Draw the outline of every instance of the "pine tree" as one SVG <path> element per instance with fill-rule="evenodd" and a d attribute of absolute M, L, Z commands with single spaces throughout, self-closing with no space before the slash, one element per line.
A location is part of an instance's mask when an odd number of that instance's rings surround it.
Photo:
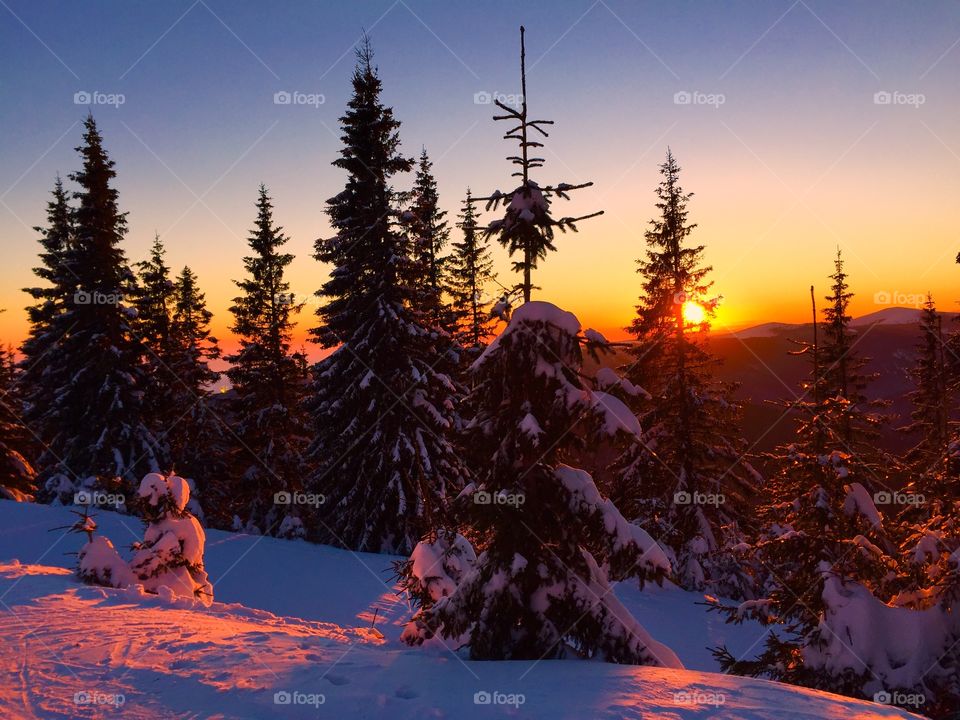
<path fill-rule="evenodd" d="M 550 214 L 550 206 L 555 196 L 569 201 L 569 192 L 591 186 L 592 182 L 575 185 L 564 183 L 541 187 L 530 176 L 530 171 L 543 166 L 544 158 L 529 155 L 544 145 L 533 138 L 534 131 L 544 138 L 549 136 L 543 126 L 554 124 L 549 120 L 531 120 L 528 115 L 525 67 L 525 29 L 521 25 L 521 80 L 522 96 L 519 110 L 504 104 L 497 98 L 493 103 L 506 114 L 494 116 L 494 120 L 504 120 L 515 124 L 503 137 L 518 142 L 520 155 L 506 158 L 520 169 L 511 174 L 521 179 L 520 185 L 513 190 L 505 193 L 498 190 L 488 197 L 477 199 L 486 202 L 487 211 L 504 206 L 504 218 L 491 222 L 485 230 L 486 236 L 496 235 L 499 242 L 509 250 L 510 256 L 520 254 L 522 258 L 512 264 L 514 271 L 522 273 L 523 279 L 518 288 L 522 290 L 525 303 L 530 301 L 533 287 L 532 272 L 549 252 L 556 249 L 553 243 L 556 230 L 577 232 L 577 223 L 581 220 L 600 215 L 602 211 L 579 217 L 565 217 L 555 220 Z"/>
<path fill-rule="evenodd" d="M 947 375 L 946 347 L 942 331 L 942 317 L 937 311 L 932 297 L 929 293 L 923 308 L 919 324 L 920 338 L 916 347 L 917 359 L 911 373 L 915 388 L 908 396 L 912 405 L 911 422 L 903 428 L 904 432 L 919 437 L 917 444 L 907 453 L 906 458 L 913 466 L 914 474 L 922 474 L 938 469 L 947 457 L 950 441 L 949 416 L 952 405 L 953 393 Z"/>
<path fill-rule="evenodd" d="M 798 354 L 808 358 L 812 370 L 801 397 L 783 403 L 794 415 L 797 425 L 795 441 L 771 454 L 777 471 L 766 481 L 757 513 L 761 527 L 751 553 L 764 571 L 765 580 L 760 599 L 738 607 L 724 607 L 715 601 L 713 606 L 734 623 L 750 617 L 777 629 L 769 634 L 763 651 L 753 659 L 736 658 L 724 647 L 714 651 L 725 671 L 764 677 L 863 697 L 864 687 L 882 671 L 848 662 L 847 653 L 836 641 L 857 648 L 868 639 L 845 636 L 852 631 L 844 627 L 848 605 L 866 607 L 887 600 L 898 586 L 895 550 L 885 518 L 876 506 L 880 488 L 888 487 L 889 480 L 876 474 L 881 463 L 866 453 L 875 422 L 862 395 L 866 382 L 862 369 L 865 361 L 855 353 L 846 309 L 850 298 L 841 259 L 837 258 L 828 308 L 823 313 L 827 326 L 822 344 L 814 306 L 813 343 L 804 343 Z M 885 689 L 897 689 L 885 681 Z"/>
<path fill-rule="evenodd" d="M 56 360 L 63 332 L 70 329 L 54 322 L 72 306 L 76 289 L 77 279 L 70 266 L 70 254 L 74 245 L 73 211 L 69 204 L 68 195 L 58 175 L 47 210 L 47 226 L 34 228 L 40 235 L 40 265 L 32 270 L 44 285 L 23 289 L 35 302 L 27 310 L 29 333 L 21 348 L 21 375 L 19 381 L 24 401 L 24 419 L 36 432 L 41 433 L 43 442 L 49 442 L 52 426 L 42 420 L 52 403 L 54 390 L 64 382 L 63 374 L 70 370 Z"/>
<path fill-rule="evenodd" d="M 129 568 L 147 592 L 166 592 L 179 597 L 194 598 L 209 606 L 213 600 L 213 589 L 204 567 L 205 533 L 197 520 L 187 509 L 190 493 L 188 481 L 175 475 L 167 476 L 151 472 L 143 478 L 137 491 L 146 525 L 143 541 L 133 546 L 136 551 Z"/>
<path fill-rule="evenodd" d="M 457 645 L 469 645 L 471 659 L 538 659 L 571 656 L 627 663 L 682 667 L 673 652 L 653 640 L 613 595 L 611 582 L 632 578 L 660 581 L 670 569 L 665 553 L 644 530 L 627 522 L 611 502 L 601 496 L 589 474 L 560 462 L 573 448 L 624 434 L 638 441 L 640 427 L 626 406 L 607 394 L 593 391 L 583 383 L 580 326 L 576 317 L 546 302 L 530 302 L 517 309 L 506 329 L 472 365 L 475 383 L 470 398 L 474 414 L 468 430 L 469 443 L 484 470 L 476 485 L 470 484 L 456 501 L 457 517 L 483 545 L 477 559 L 461 539 L 446 532 L 419 545 L 409 564 L 401 564 L 402 584 L 412 591 L 421 608 L 401 637 L 413 645 L 437 634 Z"/>
<path fill-rule="evenodd" d="M 449 312 L 444 304 L 443 293 L 448 259 L 443 253 L 449 241 L 450 232 L 445 217 L 447 213 L 439 208 L 439 200 L 436 181 L 432 173 L 432 164 L 424 148 L 417 166 L 414 186 L 411 195 L 412 207 L 402 215 L 408 234 L 412 256 L 410 266 L 412 276 L 409 281 L 417 293 L 412 302 L 431 322 L 446 328 L 450 325 Z"/>
<path fill-rule="evenodd" d="M 143 392 L 143 406 L 148 409 L 148 424 L 158 443 L 157 465 L 169 469 L 171 461 L 168 432 L 181 415 L 172 400 L 171 386 L 177 383 L 176 377 L 170 372 L 170 340 L 171 306 L 173 298 L 173 284 L 170 277 L 170 269 L 165 260 L 166 250 L 157 233 L 151 248 L 149 259 L 136 264 L 138 279 L 132 304 L 136 312 L 133 328 L 144 349 L 143 370 L 145 381 Z"/>
<path fill-rule="evenodd" d="M 196 275 L 186 265 L 174 281 L 170 330 L 169 372 L 177 379 L 170 384 L 171 402 L 178 416 L 167 437 L 173 465 L 179 475 L 193 480 L 204 492 L 208 507 L 217 509 L 220 524 L 228 524 L 232 517 L 233 505 L 227 480 L 229 470 L 227 461 L 228 441 L 223 424 L 214 407 L 215 398 L 211 387 L 220 379 L 220 373 L 211 369 L 210 362 L 221 358 L 217 339 L 212 336 L 209 326 L 212 314 L 207 308 L 204 294 L 199 289 Z"/>
<path fill-rule="evenodd" d="M 479 230 L 474 201 L 468 188 L 462 213 L 458 217 L 458 226 L 462 232 L 463 240 L 452 243 L 452 251 L 449 261 L 448 289 L 455 326 L 455 337 L 462 346 L 475 356 L 493 334 L 492 324 L 493 320 L 489 305 L 484 299 L 487 285 L 494 280 L 493 263 L 487 241 Z"/>
<path fill-rule="evenodd" d="M 83 158 L 83 168 L 70 178 L 81 187 L 74 197 L 78 202 L 73 219 L 73 240 L 66 254 L 66 265 L 74 279 L 75 292 L 63 311 L 53 317 L 49 337 L 59 338 L 55 353 L 48 353 L 43 360 L 50 368 L 42 374 L 50 378 L 52 391 L 50 405 L 40 410 L 41 435 L 49 446 L 40 461 L 40 476 L 62 490 L 64 474 L 71 474 L 90 485 L 111 489 L 134 482 L 140 470 L 155 468 L 156 442 L 144 423 L 142 401 L 141 346 L 133 334 L 130 317 L 135 314 L 126 303 L 136 283 L 120 244 L 126 232 L 126 217 L 118 208 L 118 192 L 110 185 L 116 174 L 91 115 L 85 122 L 84 144 L 78 148 Z"/>
<path fill-rule="evenodd" d="M 418 290 L 411 282 L 414 250 L 396 225 L 398 194 L 389 182 L 395 174 L 411 170 L 411 161 L 399 154 L 399 122 L 381 100 L 382 83 L 372 62 L 370 43 L 363 43 L 353 77 L 353 95 L 341 120 L 344 146 L 334 165 L 348 173 L 346 188 L 329 202 L 328 211 L 336 236 L 316 243 L 316 259 L 334 266 L 329 279 L 317 294 L 324 300 L 317 312 L 321 325 L 312 332 L 322 346 L 339 348 L 315 366 L 310 402 L 314 436 L 308 455 L 315 470 L 309 487 L 327 500 L 312 530 L 316 538 L 358 550 L 378 552 L 409 552 L 428 529 L 443 524 L 445 498 L 465 485 L 467 472 L 450 438 L 458 425 L 454 403 L 460 391 L 448 373 L 457 360 L 448 334 L 432 324 L 428 313 L 416 305 Z"/>
<path fill-rule="evenodd" d="M 290 349 L 295 314 L 303 307 L 294 300 L 284 274 L 294 256 L 281 250 L 289 239 L 274 222 L 272 202 L 265 187 L 261 184 L 257 204 L 257 219 L 248 241 L 253 254 L 243 258 L 248 277 L 235 282 L 242 292 L 230 309 L 235 319 L 231 329 L 241 338 L 238 352 L 226 358 L 232 365 L 227 372 L 235 394 L 236 437 L 240 442 L 234 453 L 234 477 L 238 478 L 236 490 L 240 527 L 275 534 L 287 515 L 297 516 L 297 507 L 275 503 L 276 495 L 301 491 L 303 478 L 302 455 L 305 435 L 304 420 L 300 412 L 299 398 L 306 379 L 303 358 Z"/>
<path fill-rule="evenodd" d="M 688 244 L 695 225 L 688 222 L 687 204 L 692 195 L 684 192 L 679 183 L 680 168 L 668 149 L 657 191 L 659 215 L 646 233 L 646 257 L 638 261 L 644 289 L 630 330 L 637 338 L 633 364 L 628 368 L 630 382 L 645 388 L 654 398 L 641 412 L 641 422 L 646 429 L 643 444 L 629 448 L 616 462 L 617 479 L 613 493 L 619 504 L 670 548 L 678 580 L 683 587 L 737 597 L 750 595 L 752 581 L 745 566 L 731 550 L 742 543 L 748 504 L 758 476 L 744 457 L 744 442 L 739 434 L 739 407 L 732 397 L 732 389 L 712 377 L 719 362 L 706 347 L 706 332 L 716 304 L 706 298 L 712 284 L 705 278 L 712 268 L 703 265 L 704 246 Z M 689 320 L 687 313 L 692 304 L 704 310 L 705 320 Z"/>
<path fill-rule="evenodd" d="M 23 422 L 24 404 L 22 398 L 22 388 L 19 383 L 20 375 L 13 350 L 0 347 L 0 498 L 19 500 L 30 499 L 35 492 L 34 479 L 36 473 L 27 458 L 36 443 Z"/>

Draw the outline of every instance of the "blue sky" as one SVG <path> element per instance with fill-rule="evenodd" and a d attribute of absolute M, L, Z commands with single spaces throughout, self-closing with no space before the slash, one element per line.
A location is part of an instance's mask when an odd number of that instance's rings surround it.
<path fill-rule="evenodd" d="M 542 181 L 595 181 L 568 208 L 575 215 L 603 207 L 607 214 L 559 241 L 560 249 L 535 276 L 548 296 L 607 331 L 627 323 L 638 288 L 631 261 L 642 253 L 642 233 L 652 212 L 657 165 L 669 143 L 683 165 L 685 186 L 696 193 L 692 210 L 727 307 L 720 319 L 732 324 L 803 316 L 805 288 L 826 276 L 837 244 L 847 252 L 862 313 L 877 292 L 936 293 L 944 306 L 953 304 L 957 272 L 951 260 L 960 247 L 955 210 L 960 174 L 960 3 L 826 2 L 354 2 L 135 2 L 34 2 L 1 0 L 0 10 L 0 226 L 5 261 L 0 269 L 0 338 L 14 342 L 22 333 L 24 296 L 16 290 L 29 282 L 37 236 L 28 228 L 41 222 L 53 176 L 73 172 L 85 106 L 73 103 L 76 92 L 123 94 L 124 104 L 92 107 L 118 170 L 122 206 L 130 212 L 129 256 L 141 259 L 155 231 L 162 233 L 175 268 L 189 262 L 198 272 L 221 326 L 239 268 L 258 183 L 265 182 L 274 195 L 278 219 L 292 236 L 294 287 L 307 294 L 319 287 L 326 270 L 308 257 L 314 238 L 329 234 L 323 202 L 342 187 L 343 176 L 329 165 L 339 148 L 337 120 L 348 98 L 353 45 L 366 27 L 373 39 L 388 102 L 402 122 L 403 150 L 414 156 L 424 144 L 434 157 L 444 205 L 453 213 L 468 184 L 479 194 L 508 186 L 507 146 L 488 106 L 475 104 L 476 92 L 518 93 L 518 25 L 527 25 L 530 111 L 557 122 L 547 146 Z M 323 105 L 276 105 L 277 91 L 323 94 Z M 876 92 L 900 93 L 889 105 L 875 103 Z M 705 103 L 677 104 L 676 94 L 685 92 Z M 497 254 L 503 281 L 511 279 L 505 256 Z"/>

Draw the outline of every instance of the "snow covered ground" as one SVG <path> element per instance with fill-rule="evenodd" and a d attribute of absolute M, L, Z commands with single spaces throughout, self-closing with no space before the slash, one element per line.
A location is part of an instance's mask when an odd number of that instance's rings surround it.
<path fill-rule="evenodd" d="M 354 553 L 306 543 L 208 531 L 206 563 L 217 601 L 211 606 L 77 584 L 70 571 L 83 538 L 49 529 L 70 524 L 74 518 L 67 509 L 0 501 L 0 718 L 6 720 L 64 718 L 392 718 L 612 718 L 820 719 L 913 717 L 896 709 L 772 683 L 720 675 L 707 647 L 724 642 L 735 652 L 746 653 L 762 642 L 763 630 L 754 625 L 728 626 L 696 604 L 702 597 L 674 589 L 636 590 L 635 586 L 618 588 L 617 595 L 656 639 L 672 647 L 689 670 L 679 671 L 575 661 L 472 662 L 439 646 L 410 649 L 397 640 L 411 612 L 392 590 L 390 557 Z M 101 511 L 99 527 L 120 549 L 143 536 L 138 519 Z"/>

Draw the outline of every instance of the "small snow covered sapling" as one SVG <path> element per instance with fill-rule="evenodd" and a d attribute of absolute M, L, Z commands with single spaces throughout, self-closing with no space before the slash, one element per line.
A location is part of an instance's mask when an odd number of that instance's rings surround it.
<path fill-rule="evenodd" d="M 177 596 L 197 599 L 206 604 L 213 601 L 213 588 L 204 569 L 203 559 L 205 535 L 200 523 L 186 508 L 190 498 L 189 486 L 186 480 L 174 475 L 167 477 L 157 473 L 149 473 L 143 479 L 137 492 L 147 525 L 143 542 L 135 546 L 136 552 L 130 566 L 137 579 L 148 592 L 161 593 L 164 587 Z"/>
<path fill-rule="evenodd" d="M 72 511 L 79 518 L 70 529 L 71 532 L 87 534 L 87 541 L 78 553 L 77 576 L 83 583 L 119 588 L 124 588 L 134 582 L 133 574 L 110 540 L 102 535 L 95 535 L 97 525 L 94 519 L 89 513 L 89 505 L 82 505 L 82 511 Z"/>
<path fill-rule="evenodd" d="M 592 390 L 583 382 L 580 325 L 576 317 L 546 302 L 529 302 L 515 311 L 506 329 L 471 366 L 476 386 L 468 399 L 475 413 L 468 429 L 479 456 L 485 457 L 481 483 L 468 485 L 454 503 L 459 520 L 482 540 L 482 551 L 470 567 L 455 566 L 459 579 L 450 570 L 451 553 L 444 546 L 450 535 L 420 545 L 411 561 L 411 593 L 422 608 L 402 638 L 412 645 L 436 636 L 469 646 L 472 659 L 538 659 L 546 657 L 598 657 L 613 662 L 682 667 L 673 651 L 652 639 L 613 595 L 611 582 L 631 578 L 660 581 L 671 569 L 663 550 L 644 530 L 627 522 L 609 499 L 602 497 L 588 472 L 559 463 L 560 452 L 619 434 L 637 437 L 641 430 L 635 418 L 616 397 Z"/>

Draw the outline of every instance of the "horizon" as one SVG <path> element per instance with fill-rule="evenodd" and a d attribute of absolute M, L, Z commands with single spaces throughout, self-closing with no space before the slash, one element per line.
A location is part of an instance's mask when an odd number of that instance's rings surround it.
<path fill-rule="evenodd" d="M 508 145 L 491 117 L 490 93 L 515 94 L 518 78 L 518 26 L 527 25 L 528 95 L 532 114 L 554 120 L 538 180 L 595 183 L 560 208 L 563 215 L 605 211 L 564 236 L 534 274 L 535 296 L 565 307 L 613 340 L 623 340 L 641 287 L 634 271 L 654 205 L 658 168 L 669 145 L 682 166 L 681 182 L 692 198 L 693 242 L 705 245 L 715 295 L 724 296 L 712 329 L 720 334 L 769 322 L 803 322 L 809 313 L 808 286 L 826 289 L 836 247 L 844 250 L 856 317 L 884 308 L 876 298 L 921 298 L 930 290 L 942 311 L 954 307 L 958 242 L 949 209 L 960 185 L 960 144 L 951 142 L 950 119 L 960 105 L 960 91 L 950 81 L 960 67 L 958 41 L 948 30 L 960 9 L 947 3 L 928 6 L 922 18 L 905 6 L 743 3 L 732 9 L 642 8 L 602 1 L 497 12 L 498 7 L 457 10 L 432 3 L 382 2 L 345 9 L 297 2 L 265 16 L 250 4 L 176 3 L 130 12 L 117 2 L 82 8 L 5 4 L 0 32 L 8 82 L 0 88 L 5 133 L 0 145 L 7 160 L 0 178 L 0 224 L 7 260 L 0 272 L 0 341 L 17 344 L 26 335 L 25 305 L 39 246 L 32 227 L 42 223 L 54 176 L 76 170 L 82 118 L 92 109 L 118 173 L 115 184 L 130 227 L 124 246 L 130 263 L 144 259 L 155 232 L 161 233 L 173 269 L 191 265 L 214 313 L 213 329 L 226 350 L 236 345 L 227 328 L 259 182 L 266 182 L 295 257 L 290 276 L 294 292 L 312 298 L 328 271 L 311 257 L 314 238 L 331 235 L 324 202 L 342 185 L 343 173 L 332 167 L 353 64 L 352 44 L 342 39 L 370 31 L 387 103 L 396 110 L 405 154 L 415 156 L 428 138 L 442 205 L 452 223 L 468 185 L 477 196 L 509 186 Z M 320 351 L 304 337 L 315 321 L 310 304 L 300 314 L 296 339 L 315 357 Z M 495 268 L 503 285 L 515 282 L 504 250 L 494 246 Z M 94 103 L 123 95 L 122 105 L 75 104 L 77 93 L 99 93 Z M 275 93 L 301 93 L 305 104 L 274 104 Z M 402 190 L 413 184 L 411 172 L 396 182 Z M 859 10 L 874 9 L 868 24 Z M 96 33 L 108 42 L 85 42 Z"/>

